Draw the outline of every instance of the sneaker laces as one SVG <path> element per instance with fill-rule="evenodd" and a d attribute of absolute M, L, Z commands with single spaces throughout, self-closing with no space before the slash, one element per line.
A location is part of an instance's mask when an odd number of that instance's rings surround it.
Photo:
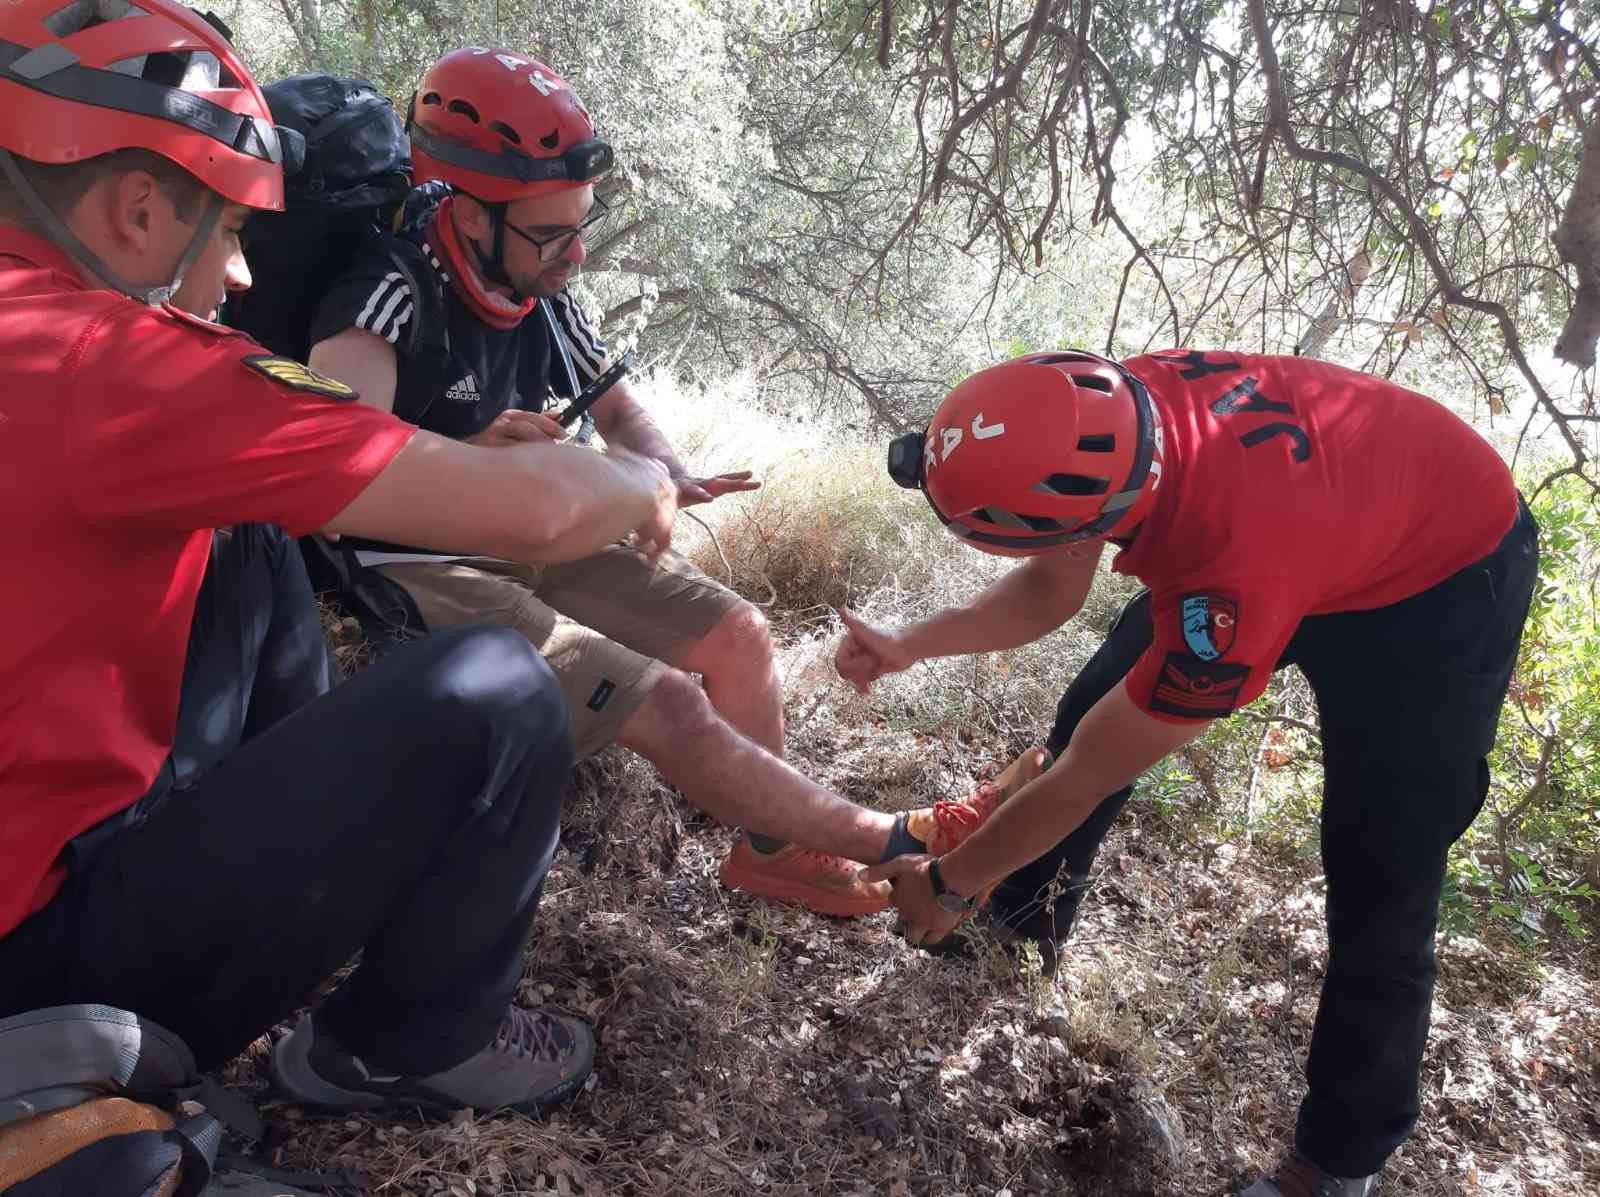
<path fill-rule="evenodd" d="M 998 787 L 991 781 L 984 781 L 970 798 L 960 801 L 943 800 L 935 803 L 932 812 L 936 827 L 957 844 L 979 827 L 1000 804 L 1002 797 Z"/>
<path fill-rule="evenodd" d="M 511 1007 L 501 1021 L 495 1040 L 496 1050 L 522 1057 L 559 1062 L 567 1055 L 571 1045 L 570 1038 L 558 1020 L 544 1014 L 525 1010 L 519 1007 Z"/>

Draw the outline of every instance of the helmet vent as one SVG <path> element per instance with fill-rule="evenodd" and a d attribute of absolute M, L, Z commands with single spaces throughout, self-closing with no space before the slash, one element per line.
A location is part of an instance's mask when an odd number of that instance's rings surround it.
<path fill-rule="evenodd" d="M 1108 479 L 1074 474 L 1065 474 L 1057 473 L 1034 485 L 1033 489 L 1039 492 L 1053 495 L 1081 497 L 1103 495 L 1109 490 L 1110 484 Z"/>
<path fill-rule="evenodd" d="M 1040 532 L 1048 532 L 1060 530 L 1063 526 L 1054 519 L 1010 512 L 995 508 L 980 508 L 974 514 L 991 524 L 1021 530 Z"/>
<path fill-rule="evenodd" d="M 559 146 L 560 138 L 560 132 L 559 127 L 552 129 L 550 133 L 544 137 L 540 138 L 540 143 L 543 147 L 553 150 Z"/>
<path fill-rule="evenodd" d="M 424 106 L 440 106 L 443 102 L 442 97 L 436 92 L 428 92 L 423 96 L 421 101 Z"/>
<path fill-rule="evenodd" d="M 1115 434 L 1082 435 L 1077 444 L 1078 450 L 1083 452 L 1104 453 L 1115 452 Z"/>
<path fill-rule="evenodd" d="M 448 111 L 463 115 L 476 124 L 482 124 L 478 110 L 468 102 L 460 99 L 456 99 L 449 102 L 447 106 Z"/>
<path fill-rule="evenodd" d="M 49 32 L 59 38 L 64 38 L 107 22 L 129 16 L 145 16 L 145 12 L 126 0 L 74 0 L 44 18 L 41 22 Z"/>
<path fill-rule="evenodd" d="M 513 128 L 501 121 L 496 120 L 489 122 L 487 128 L 498 133 L 507 140 L 514 144 L 521 144 L 521 137 Z"/>
<path fill-rule="evenodd" d="M 1075 374 L 1071 377 L 1075 385 L 1092 389 L 1109 395 L 1113 389 L 1111 381 L 1096 374 L 1087 374 L 1079 375 Z"/>

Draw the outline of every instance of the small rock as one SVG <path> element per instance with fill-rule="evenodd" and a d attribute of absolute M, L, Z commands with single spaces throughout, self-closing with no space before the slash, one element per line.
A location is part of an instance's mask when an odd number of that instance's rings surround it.
<path fill-rule="evenodd" d="M 1151 1150 L 1169 1169 L 1177 1170 L 1181 1165 L 1185 1149 L 1185 1130 L 1181 1117 L 1161 1092 L 1147 1081 L 1141 1079 L 1134 1084 L 1129 1094 L 1129 1106 L 1139 1123 L 1140 1137 L 1147 1140 Z"/>
<path fill-rule="evenodd" d="M 868 1088 L 867 1084 L 857 1080 L 845 1080 L 842 1085 L 842 1093 L 855 1133 L 880 1142 L 885 1146 L 893 1146 L 900 1138 L 899 1112 L 885 1094 Z"/>

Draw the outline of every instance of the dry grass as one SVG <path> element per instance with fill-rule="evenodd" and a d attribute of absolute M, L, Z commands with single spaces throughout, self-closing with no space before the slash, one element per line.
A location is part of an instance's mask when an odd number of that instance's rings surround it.
<path fill-rule="evenodd" d="M 400 1111 L 383 1120 L 315 1117 L 271 1100 L 251 1059 L 233 1077 L 264 1099 L 281 1164 L 362 1167 L 383 1197 L 453 1194 L 832 1195 L 1222 1194 L 1274 1161 L 1292 1126 L 1326 947 L 1314 857 L 1249 841 L 1246 818 L 1193 819 L 1217 803 L 1180 767 L 1136 798 L 1105 844 L 1094 893 L 1056 981 L 990 947 L 964 959 L 932 959 L 902 944 L 887 914 L 847 923 L 762 904 L 719 889 L 713 872 L 731 836 L 684 805 L 644 762 L 612 749 L 577 770 L 558 859 L 528 959 L 522 998 L 580 1012 L 596 1021 L 601 1045 L 595 1077 L 582 1097 L 544 1122 L 505 1116 L 429 1123 Z M 893 623 L 981 585 L 994 565 L 947 549 L 911 496 L 890 495 L 900 526 L 873 515 L 827 524 L 817 516 L 850 485 L 884 500 L 840 449 L 816 486 L 780 474 L 766 499 L 725 501 L 711 509 L 725 549 L 764 543 L 773 519 L 819 554 L 808 566 L 761 565 L 776 590 L 792 757 L 803 771 L 855 799 L 890 810 L 959 794 L 1043 734 L 1058 690 L 1092 650 L 1117 605 L 1104 599 L 1079 626 L 999 659 L 924 664 L 862 700 L 831 675 L 832 627 L 823 605 L 848 596 L 870 617 Z M 1537 1197 L 1600 1192 L 1600 956 L 1593 947 L 1536 962 L 1507 944 L 1445 944 L 1418 1132 L 1391 1162 L 1383 1192 L 1439 1197 Z M 1167 1171 L 1149 1110 L 1168 1110 L 1184 1131 L 1180 1174 Z M 747 437 L 745 457 L 718 448 L 710 435 L 699 442 L 710 468 L 764 467 L 760 441 Z M 1213 747 L 1218 774 L 1248 766 L 1252 736 Z M 730 427 L 725 411 L 695 400 L 711 428 Z M 802 452 L 790 436 L 775 455 Z"/>
<path fill-rule="evenodd" d="M 1324 951 L 1319 881 L 1308 864 L 1290 867 L 1228 844 L 1212 845 L 1210 865 L 1197 858 L 1183 831 L 1137 800 L 1105 846 L 1100 878 L 1059 980 L 995 951 L 969 960 L 934 960 L 904 946 L 887 915 L 846 923 L 755 902 L 718 888 L 713 872 L 730 836 L 681 804 L 643 764 L 613 750 L 580 768 L 567 818 L 567 845 L 550 880 L 522 995 L 594 1018 L 602 1045 L 594 1082 L 581 1099 L 543 1122 L 508 1116 L 429 1124 L 400 1110 L 384 1120 L 318 1117 L 266 1100 L 285 1165 L 362 1167 L 386 1197 L 444 1194 L 805 1194 L 1220 1194 L 1272 1160 L 1292 1125 Z M 1600 1019 L 1591 1002 L 1600 962 L 1592 952 L 1534 970 L 1502 948 L 1456 943 L 1444 950 L 1420 1131 L 1391 1164 L 1388 1193 L 1525 1197 L 1600 1191 Z M 837 693 L 793 737 L 797 763 L 829 784 L 896 806 L 954 793 L 1009 752 L 996 741 L 942 743 L 933 755 L 912 731 L 871 725 L 848 734 L 832 717 L 855 701 Z M 1176 1182 L 1156 1165 L 1158 1146 L 1130 1095 L 1144 1087 L 1163 1098 L 1185 1128 L 1184 1178 Z"/>

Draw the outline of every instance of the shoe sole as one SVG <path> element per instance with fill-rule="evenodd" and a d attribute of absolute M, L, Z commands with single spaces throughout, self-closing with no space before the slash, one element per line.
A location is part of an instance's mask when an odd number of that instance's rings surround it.
<path fill-rule="evenodd" d="M 378 1094 L 341 1088 L 324 1080 L 310 1065 L 309 1055 L 313 1042 L 313 1033 L 303 1020 L 291 1033 L 273 1044 L 269 1057 L 269 1072 L 275 1087 L 298 1103 L 326 1110 L 365 1110 L 381 1108 L 385 1103 L 384 1097 Z"/>
<path fill-rule="evenodd" d="M 880 899 L 850 899 L 805 884 L 725 866 L 719 870 L 719 881 L 728 889 L 783 903 L 801 906 L 814 912 L 834 917 L 851 918 L 874 914 L 888 909 L 892 903 L 887 897 Z"/>
<path fill-rule="evenodd" d="M 268 1061 L 270 1078 L 280 1091 L 303 1107 L 330 1112 L 362 1112 L 389 1109 L 419 1109 L 434 1117 L 447 1118 L 467 1107 L 448 1098 L 433 1096 L 424 1089 L 385 1094 L 362 1090 L 350 1090 L 328 1083 L 310 1065 L 309 1056 L 313 1035 L 298 1028 L 273 1044 Z M 592 1071 L 592 1056 L 590 1067 L 548 1093 L 536 1099 L 478 1111 L 484 1114 L 508 1111 L 532 1115 L 541 1114 L 568 1101 L 580 1092 Z"/>

